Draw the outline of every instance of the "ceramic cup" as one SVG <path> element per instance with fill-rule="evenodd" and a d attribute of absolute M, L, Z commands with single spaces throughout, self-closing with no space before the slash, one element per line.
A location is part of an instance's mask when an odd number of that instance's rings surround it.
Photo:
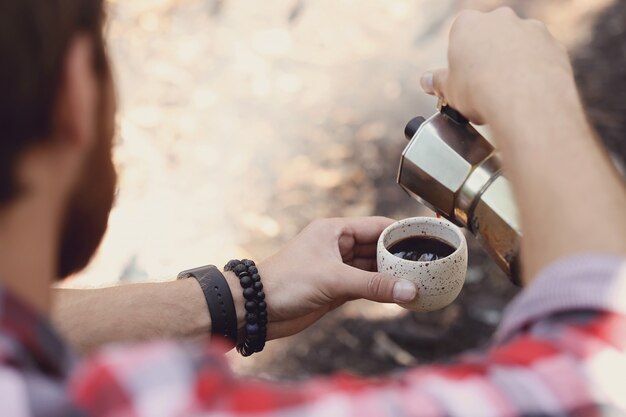
<path fill-rule="evenodd" d="M 464 284 L 467 267 L 467 245 L 466 240 L 459 227 L 444 219 L 425 217 L 417 217 L 399 221 L 389 226 L 382 232 L 377 245 L 377 263 L 379 271 L 391 275 L 414 282 L 418 289 L 418 296 L 416 300 L 410 303 L 399 305 L 410 310 L 421 312 L 426 312 L 441 309 L 454 301 L 460 292 Z M 457 249 L 449 256 L 435 261 L 423 262 L 406 260 L 396 256 L 389 252 L 388 248 L 401 240 L 417 236 L 429 236 L 437 238 Z"/>

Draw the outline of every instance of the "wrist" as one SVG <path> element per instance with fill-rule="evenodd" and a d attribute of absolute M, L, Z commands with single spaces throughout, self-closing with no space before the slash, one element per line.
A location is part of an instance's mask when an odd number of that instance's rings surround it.
<path fill-rule="evenodd" d="M 500 84 L 484 82 L 485 88 L 477 88 L 484 92 L 476 95 L 475 106 L 478 110 L 487 124 L 500 131 L 518 131 L 521 125 L 527 126 L 544 119 L 552 119 L 556 116 L 562 115 L 570 120 L 575 119 L 585 120 L 584 112 L 575 82 L 572 74 L 564 71 L 553 71 L 552 75 L 546 72 L 540 77 L 530 77 L 522 72 L 516 76 L 512 75 Z"/>
<path fill-rule="evenodd" d="M 181 298 L 183 302 L 176 304 L 183 309 L 189 312 L 183 315 L 184 320 L 181 320 L 179 330 L 183 336 L 203 336 L 210 332 L 212 321 L 203 292 L 197 281 L 193 279 L 187 279 L 183 280 L 176 280 L 171 283 L 173 287 L 170 291 L 179 294 L 184 294 Z"/>
<path fill-rule="evenodd" d="M 243 294 L 243 290 L 240 285 L 239 279 L 234 272 L 230 271 L 223 271 L 223 274 L 230 288 L 234 303 L 236 312 L 237 319 L 238 339 L 240 340 L 243 334 L 245 327 L 246 323 L 246 319 L 245 300 Z"/>
<path fill-rule="evenodd" d="M 555 84 L 551 90 L 538 89 L 524 93 L 517 93 L 509 103 L 495 101 L 491 104 L 486 106 L 487 112 L 485 118 L 498 141 L 498 146 L 505 155 L 505 160 L 510 158 L 523 159 L 524 164 L 529 163 L 526 155 L 529 151 L 535 154 L 544 148 L 557 149 L 576 143 L 576 137 L 589 137 L 589 127 L 580 98 L 574 84 L 570 85 L 564 84 L 559 86 Z"/>

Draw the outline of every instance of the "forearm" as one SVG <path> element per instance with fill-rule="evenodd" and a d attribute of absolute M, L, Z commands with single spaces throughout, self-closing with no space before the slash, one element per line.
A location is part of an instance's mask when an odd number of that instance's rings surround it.
<path fill-rule="evenodd" d="M 130 342 L 158 338 L 191 338 L 210 334 L 211 320 L 203 293 L 196 279 L 185 279 L 170 282 L 131 284 L 99 289 L 56 289 L 54 293 L 53 322 L 77 350 L 87 352 L 102 345 L 113 342 Z M 243 303 L 241 293 L 233 284 L 237 284 L 234 275 L 227 273 L 226 277 L 232 291 L 240 324 L 243 324 Z"/>
<path fill-rule="evenodd" d="M 560 257 L 583 252 L 600 252 L 625 255 L 626 251 L 626 191 L 623 181 L 617 173 L 586 119 L 573 82 L 566 79 L 559 81 L 555 79 L 545 85 L 526 86 L 525 91 L 519 91 L 506 114 L 500 109 L 492 109 L 487 117 L 497 141 L 502 150 L 508 175 L 512 181 L 520 212 L 523 231 L 522 259 L 526 284 L 544 267 Z"/>

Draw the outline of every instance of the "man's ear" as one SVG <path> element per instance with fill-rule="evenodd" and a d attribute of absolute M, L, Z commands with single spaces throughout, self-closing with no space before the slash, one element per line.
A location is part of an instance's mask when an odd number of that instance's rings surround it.
<path fill-rule="evenodd" d="M 58 145 L 84 148 L 91 148 L 96 139 L 97 119 L 98 82 L 93 67 L 93 45 L 90 37 L 83 35 L 78 35 L 71 42 L 66 54 L 57 95 L 55 118 L 53 126 L 53 135 Z"/>

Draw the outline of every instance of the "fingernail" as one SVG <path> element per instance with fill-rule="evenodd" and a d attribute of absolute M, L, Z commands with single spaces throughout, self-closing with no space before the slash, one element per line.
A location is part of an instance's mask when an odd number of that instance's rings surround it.
<path fill-rule="evenodd" d="M 393 290 L 393 295 L 394 301 L 402 303 L 410 302 L 415 298 L 417 294 L 417 290 L 414 284 L 406 280 L 401 279 L 397 281 L 394 285 Z"/>
<path fill-rule="evenodd" d="M 427 72 L 422 75 L 420 82 L 422 88 L 426 93 L 430 94 L 434 93 L 433 80 L 433 73 L 431 72 Z"/>

